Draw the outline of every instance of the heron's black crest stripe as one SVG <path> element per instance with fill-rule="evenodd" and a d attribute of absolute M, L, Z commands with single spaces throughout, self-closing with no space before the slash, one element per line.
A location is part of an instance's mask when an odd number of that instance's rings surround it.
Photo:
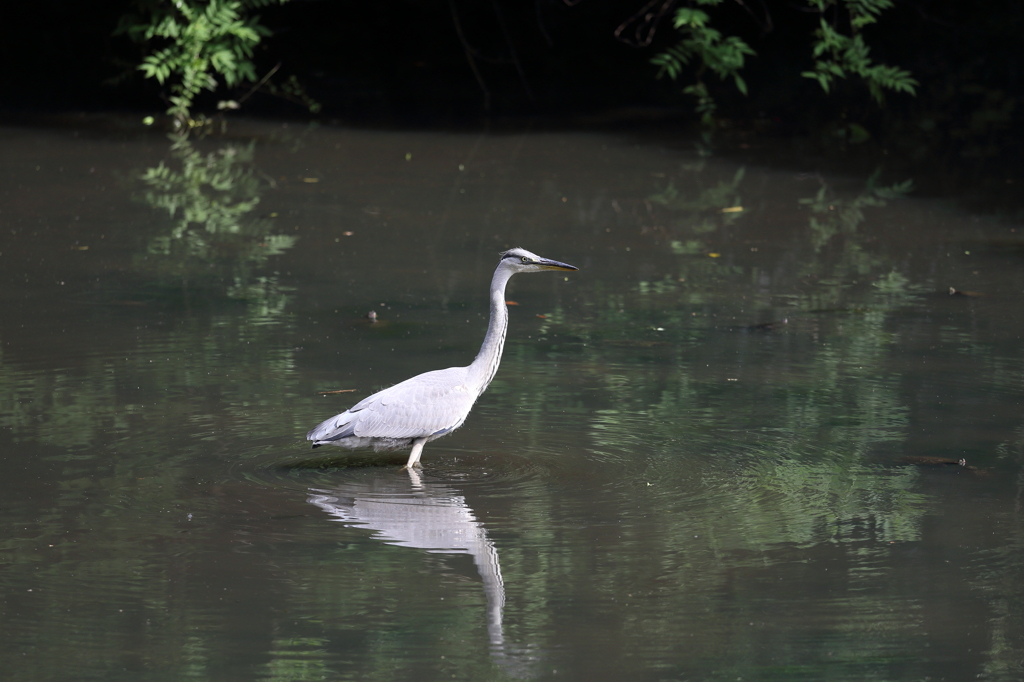
<path fill-rule="evenodd" d="M 501 259 L 508 258 L 506 257 L 520 258 L 520 256 L 512 253 L 514 251 L 520 251 L 523 249 L 520 247 L 516 247 L 500 253 Z"/>

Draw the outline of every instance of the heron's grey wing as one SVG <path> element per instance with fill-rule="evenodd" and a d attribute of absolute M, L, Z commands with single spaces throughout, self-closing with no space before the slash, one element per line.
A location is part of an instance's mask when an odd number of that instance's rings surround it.
<path fill-rule="evenodd" d="M 307 434 L 307 439 L 316 441 L 337 440 L 353 436 L 364 438 L 416 438 L 446 433 L 462 425 L 479 393 L 465 386 L 466 368 L 450 368 L 421 374 L 367 397 L 348 410 L 323 422 Z"/>
<path fill-rule="evenodd" d="M 354 416 L 354 435 L 361 437 L 412 438 L 443 434 L 463 424 L 479 393 L 466 386 L 466 368 L 449 368 L 425 373 L 402 382 L 369 397 L 349 410 Z"/>

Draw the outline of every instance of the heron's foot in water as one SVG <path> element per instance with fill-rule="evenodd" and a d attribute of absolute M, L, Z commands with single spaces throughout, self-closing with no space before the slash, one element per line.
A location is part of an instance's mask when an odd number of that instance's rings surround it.
<path fill-rule="evenodd" d="M 418 461 L 411 464 L 407 464 L 402 467 L 401 471 L 416 469 L 422 469 L 422 465 Z"/>

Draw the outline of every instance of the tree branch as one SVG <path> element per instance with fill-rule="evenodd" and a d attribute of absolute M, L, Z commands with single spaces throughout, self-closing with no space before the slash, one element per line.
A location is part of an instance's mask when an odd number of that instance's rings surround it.
<path fill-rule="evenodd" d="M 455 0 L 449 0 L 450 10 L 455 28 L 461 44 L 463 46 L 467 60 L 472 71 L 482 92 L 483 96 L 484 111 L 490 112 L 490 93 L 473 57 L 474 50 L 469 46 L 462 29 L 455 4 Z"/>

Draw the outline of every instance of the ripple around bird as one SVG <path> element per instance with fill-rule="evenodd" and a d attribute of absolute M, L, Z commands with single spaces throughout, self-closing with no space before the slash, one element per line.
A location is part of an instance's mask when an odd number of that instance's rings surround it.
<path fill-rule="evenodd" d="M 265 446 L 258 452 L 230 466 L 225 473 L 227 478 L 285 490 L 305 490 L 311 487 L 334 487 L 348 482 L 397 479 L 408 482 L 409 476 L 396 465 L 405 462 L 406 453 L 375 453 L 371 451 L 350 451 L 332 448 L 332 452 L 317 451 L 304 458 L 289 454 L 282 456 L 281 447 Z M 504 452 L 481 453 L 477 451 L 451 449 L 434 446 L 425 467 L 417 472 L 425 484 L 453 486 L 476 495 L 521 496 L 531 486 L 548 477 L 550 456 L 556 452 L 519 454 Z"/>

